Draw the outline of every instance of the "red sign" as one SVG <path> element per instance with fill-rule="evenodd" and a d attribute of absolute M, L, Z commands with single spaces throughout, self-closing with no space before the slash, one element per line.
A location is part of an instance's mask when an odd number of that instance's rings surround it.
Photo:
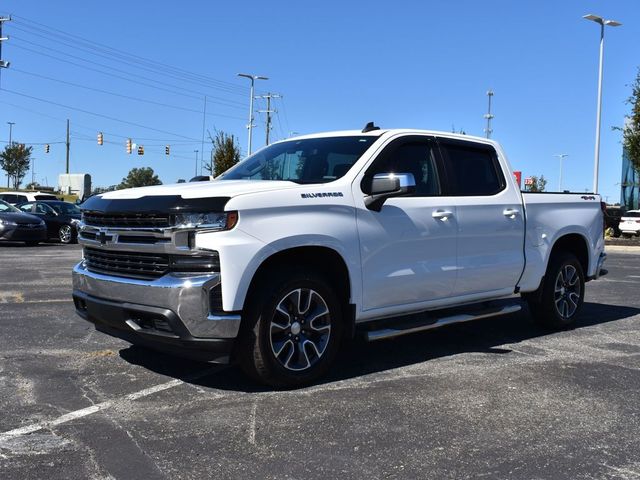
<path fill-rule="evenodd" d="M 513 173 L 519 188 L 521 187 L 522 176 L 522 172 L 520 171 L 514 171 Z"/>

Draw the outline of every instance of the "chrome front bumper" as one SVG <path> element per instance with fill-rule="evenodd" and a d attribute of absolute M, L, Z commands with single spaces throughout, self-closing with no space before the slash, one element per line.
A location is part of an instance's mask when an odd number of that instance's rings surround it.
<path fill-rule="evenodd" d="M 123 304 L 131 303 L 169 310 L 175 314 L 193 338 L 229 339 L 237 337 L 239 331 L 241 318 L 239 314 L 211 313 L 209 300 L 211 289 L 220 284 L 220 273 L 185 277 L 168 274 L 154 280 L 139 280 L 95 273 L 87 270 L 81 262 L 74 267 L 72 275 L 74 292 L 77 291 L 95 298 Z"/>

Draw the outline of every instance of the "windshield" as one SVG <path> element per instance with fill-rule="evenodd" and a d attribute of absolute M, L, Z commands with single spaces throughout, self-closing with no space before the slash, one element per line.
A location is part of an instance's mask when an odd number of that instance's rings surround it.
<path fill-rule="evenodd" d="M 347 137 L 328 137 L 294 140 L 278 143 L 264 148 L 239 163 L 227 171 L 219 178 L 223 180 L 282 180 L 305 184 L 331 182 L 345 175 L 354 164 L 371 145 L 377 140 L 377 136 L 349 136 Z"/>
<path fill-rule="evenodd" d="M 76 205 L 69 203 L 58 203 L 54 204 L 50 204 L 51 208 L 52 206 L 56 212 L 60 214 L 71 215 L 80 215 L 81 213 L 80 209 Z"/>
<path fill-rule="evenodd" d="M 11 205 L 4 201 L 0 200 L 0 213 L 6 213 L 10 212 L 15 213 L 20 213 L 20 210 Z"/>

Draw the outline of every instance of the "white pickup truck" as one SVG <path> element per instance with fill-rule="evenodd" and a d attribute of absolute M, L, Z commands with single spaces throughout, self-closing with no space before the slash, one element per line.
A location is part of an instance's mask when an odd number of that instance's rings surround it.
<path fill-rule="evenodd" d="M 482 138 L 432 131 L 379 129 L 370 124 L 363 130 L 308 135 L 275 143 L 258 151 L 212 181 L 148 187 L 111 192 L 86 200 L 78 237 L 83 246 L 83 259 L 73 270 L 73 297 L 77 313 L 103 332 L 140 344 L 213 362 L 237 361 L 248 375 L 278 388 L 304 385 L 327 373 L 342 342 L 361 331 L 371 341 L 468 320 L 516 312 L 526 300 L 534 318 L 547 327 L 565 328 L 575 320 L 584 301 L 585 282 L 599 277 L 604 260 L 603 217 L 599 196 L 591 194 L 521 194 L 507 159 L 498 143 Z"/>

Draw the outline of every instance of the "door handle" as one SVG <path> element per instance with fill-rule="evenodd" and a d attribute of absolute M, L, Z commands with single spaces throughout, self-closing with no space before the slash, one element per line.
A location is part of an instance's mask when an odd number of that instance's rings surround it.
<path fill-rule="evenodd" d="M 437 219 L 439 219 L 445 221 L 454 215 L 451 211 L 437 210 L 432 212 L 432 218 Z"/>
<path fill-rule="evenodd" d="M 519 210 L 510 208 L 508 208 L 503 211 L 503 215 L 505 216 L 513 219 L 514 218 L 520 213 Z"/>

